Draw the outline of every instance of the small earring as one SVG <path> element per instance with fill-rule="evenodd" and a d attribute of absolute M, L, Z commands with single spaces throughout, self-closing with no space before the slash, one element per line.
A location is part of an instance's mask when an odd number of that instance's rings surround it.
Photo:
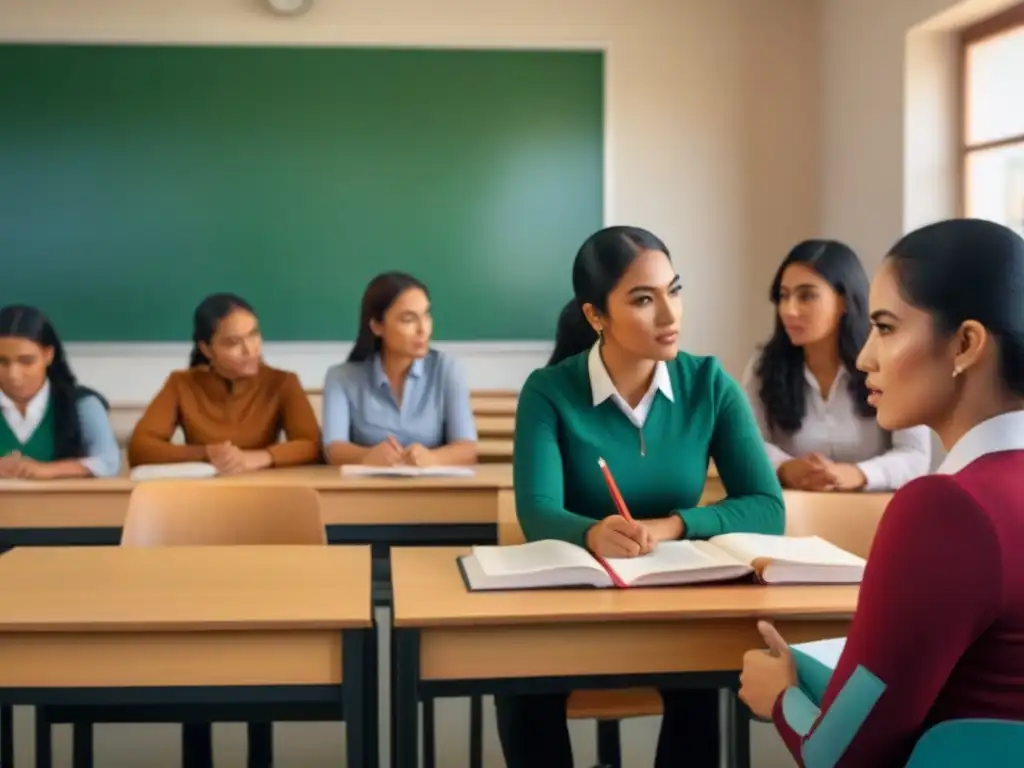
<path fill-rule="evenodd" d="M 953 369 L 952 376 L 953 378 L 957 378 L 963 371 L 963 367 L 957 366 Z"/>

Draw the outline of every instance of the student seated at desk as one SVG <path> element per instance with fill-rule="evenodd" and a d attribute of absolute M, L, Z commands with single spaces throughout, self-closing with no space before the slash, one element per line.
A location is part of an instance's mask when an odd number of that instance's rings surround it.
<path fill-rule="evenodd" d="M 775 629 L 765 623 L 760 628 L 775 656 L 760 650 L 745 654 L 740 696 L 756 715 L 772 719 L 799 765 L 809 768 L 895 768 L 905 766 L 918 739 L 929 727 L 947 721 L 973 718 L 1024 721 L 1024 563 L 1019 554 L 1024 537 L 1024 335 L 1024 240 L 1007 228 L 991 222 L 963 219 L 940 222 L 910 233 L 895 245 L 872 284 L 870 307 L 874 328 L 857 364 L 864 370 L 879 424 L 890 431 L 923 424 L 935 429 L 949 452 L 937 474 L 916 479 L 896 492 L 880 522 L 866 567 L 849 636 L 821 701 L 814 701 L 798 688 L 790 650 Z M 980 743 L 977 764 L 987 765 Z"/>
<path fill-rule="evenodd" d="M 68 364 L 62 343 L 49 320 L 38 309 L 22 306 L 8 306 L 0 310 L 0 465 L 0 478 L 50 479 L 80 477 L 110 477 L 118 474 L 121 462 L 120 451 L 108 417 L 108 405 L 101 395 L 78 384 Z"/>
<path fill-rule="evenodd" d="M 705 538 L 732 532 L 783 533 L 784 513 L 781 489 L 760 442 L 757 425 L 741 389 L 714 358 L 692 355 L 678 350 L 681 310 L 681 284 L 664 244 L 650 232 L 632 227 L 610 227 L 591 236 L 582 246 L 573 265 L 574 306 L 560 319 L 558 354 L 547 367 L 531 373 L 520 394 L 515 425 L 514 484 L 518 519 L 527 540 L 556 539 L 577 544 L 602 557 L 632 557 L 650 551 L 658 541 Z M 496 701 L 501 742 L 509 768 L 571 768 L 573 760 L 566 726 L 566 695 L 500 696 Z M 664 718 L 657 749 L 656 768 L 716 768 L 719 764 L 718 691 L 712 690 L 662 691 Z M 711 457 L 730 496 L 717 504 L 698 508 Z M 597 461 L 605 459 L 636 522 L 631 524 L 618 514 Z"/>
<path fill-rule="evenodd" d="M 317 463 L 320 459 L 320 431 L 314 411 L 296 375 L 267 366 L 262 360 L 262 339 L 256 314 L 248 303 L 233 294 L 214 294 L 203 300 L 194 313 L 193 349 L 189 369 L 172 373 L 136 425 L 127 451 L 131 466 L 193 462 L 211 462 L 221 474 L 233 474 L 267 468 Z M 172 444 L 172 438 L 179 427 L 184 431 L 185 444 Z M 279 443 L 282 429 L 288 439 Z"/>
<path fill-rule="evenodd" d="M 806 240 L 792 249 L 776 273 L 769 293 L 776 310 L 774 335 L 747 368 L 742 380 L 760 427 L 766 449 L 784 487 L 812 491 L 891 491 L 930 470 L 931 438 L 927 427 L 919 426 L 890 432 L 879 427 L 868 399 L 864 373 L 856 369 L 856 359 L 871 329 L 867 315 L 868 279 L 857 255 L 846 245 L 833 240 Z"/>
<path fill-rule="evenodd" d="M 466 377 L 455 360 L 429 347 L 433 328 L 429 295 L 425 284 L 405 273 L 391 272 L 376 276 L 364 291 L 358 335 L 347 361 L 327 370 L 323 394 L 324 444 L 330 464 L 402 465 L 470 465 L 477 460 L 477 434 Z"/>

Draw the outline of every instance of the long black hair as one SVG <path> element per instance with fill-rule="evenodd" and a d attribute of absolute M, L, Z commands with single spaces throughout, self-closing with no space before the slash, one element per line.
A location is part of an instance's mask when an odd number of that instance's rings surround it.
<path fill-rule="evenodd" d="M 849 246 L 834 240 L 815 239 L 801 242 L 792 249 L 777 270 L 770 289 L 770 300 L 778 307 L 783 273 L 791 264 L 804 264 L 821 276 L 844 301 L 845 311 L 840 319 L 837 336 L 839 358 L 849 375 L 847 385 L 857 413 L 865 418 L 875 415 L 867 400 L 866 374 L 857 369 L 856 360 L 867 339 L 870 328 L 867 307 L 869 284 L 866 273 L 857 255 Z M 799 430 L 806 412 L 806 394 L 805 363 L 803 350 L 791 342 L 776 311 L 774 334 L 763 348 L 755 370 L 760 380 L 760 396 L 769 426 L 790 434 Z"/>
<path fill-rule="evenodd" d="M 392 271 L 378 275 L 372 279 L 365 289 L 362 299 L 357 337 L 348 357 L 348 361 L 360 362 L 370 358 L 381 350 L 381 340 L 371 329 L 371 321 L 381 322 L 386 312 L 401 294 L 412 288 L 420 289 L 429 299 L 429 292 L 425 284 L 416 278 L 403 272 Z"/>
<path fill-rule="evenodd" d="M 240 309 L 255 315 L 253 307 L 241 297 L 231 293 L 215 293 L 204 298 L 196 308 L 193 317 L 193 332 L 192 336 L 193 346 L 190 354 L 189 368 L 211 364 L 209 359 L 201 350 L 199 343 L 210 344 L 220 322 L 232 312 Z"/>
<path fill-rule="evenodd" d="M 905 235 L 891 250 L 887 260 L 893 264 L 900 293 L 909 304 L 926 311 L 932 316 L 937 331 L 948 339 L 968 319 L 982 324 L 994 338 L 999 352 L 1000 374 L 1005 387 L 1015 396 L 1024 398 L 1024 239 L 1005 226 L 980 219 L 951 219 L 929 225 Z"/>
<path fill-rule="evenodd" d="M 573 264 L 572 279 L 575 298 L 562 311 L 557 324 L 555 349 L 547 365 L 554 365 L 569 357 L 583 352 L 594 344 L 598 336 L 583 313 L 583 305 L 590 304 L 600 313 L 607 313 L 607 299 L 637 256 L 646 251 L 659 251 L 670 257 L 667 247 L 660 239 L 647 230 L 630 226 L 613 226 L 601 230 L 588 237 L 579 250 Z"/>
<path fill-rule="evenodd" d="M 53 357 L 46 374 L 50 384 L 50 401 L 54 422 L 54 458 L 58 460 L 81 458 L 86 452 L 76 403 L 83 397 L 94 396 L 99 400 L 105 409 L 109 410 L 109 404 L 98 392 L 79 385 L 68 363 L 63 345 L 52 324 L 44 314 L 34 307 L 14 305 L 0 309 L 0 337 L 12 337 L 28 340 L 44 348 L 52 349 Z"/>

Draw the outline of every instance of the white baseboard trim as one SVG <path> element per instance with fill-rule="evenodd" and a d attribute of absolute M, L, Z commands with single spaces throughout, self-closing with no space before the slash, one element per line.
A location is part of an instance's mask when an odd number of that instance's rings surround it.
<path fill-rule="evenodd" d="M 80 382 L 99 391 L 114 404 L 142 404 L 150 401 L 171 371 L 186 367 L 191 345 L 179 342 L 161 343 L 73 342 L 66 345 L 71 364 Z M 536 341 L 480 342 L 438 341 L 434 347 L 461 359 L 472 389 L 519 389 L 531 371 L 544 365 L 552 349 L 552 343 Z M 265 342 L 264 357 L 269 365 L 296 372 L 306 389 L 320 389 L 327 368 L 345 359 L 351 347 L 351 342 Z"/>

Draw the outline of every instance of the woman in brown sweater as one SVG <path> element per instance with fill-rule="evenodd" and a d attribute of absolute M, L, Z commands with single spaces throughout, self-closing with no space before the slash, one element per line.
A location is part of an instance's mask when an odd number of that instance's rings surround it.
<path fill-rule="evenodd" d="M 130 465 L 211 462 L 221 474 L 233 474 L 267 468 L 317 463 L 320 459 L 320 430 L 315 414 L 296 375 L 264 365 L 262 358 L 262 339 L 256 314 L 248 303 L 233 294 L 215 294 L 205 298 L 194 313 L 193 349 L 189 369 L 172 373 L 136 425 L 127 451 Z M 184 431 L 185 445 L 170 442 L 179 427 Z M 287 440 L 279 441 L 282 430 Z"/>

